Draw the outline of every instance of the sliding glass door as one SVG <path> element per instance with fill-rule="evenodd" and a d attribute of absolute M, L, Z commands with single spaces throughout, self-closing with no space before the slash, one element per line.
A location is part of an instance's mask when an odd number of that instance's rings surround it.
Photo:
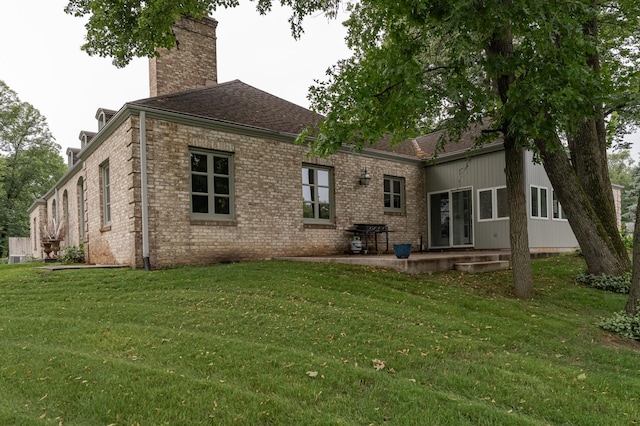
<path fill-rule="evenodd" d="M 473 245 L 473 222 L 472 189 L 464 189 L 431 194 L 429 198 L 430 206 L 430 247 L 434 248 L 455 247 L 467 247 Z"/>

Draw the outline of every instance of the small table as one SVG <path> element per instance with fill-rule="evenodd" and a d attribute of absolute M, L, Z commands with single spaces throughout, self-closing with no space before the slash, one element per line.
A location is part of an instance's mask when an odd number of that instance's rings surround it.
<path fill-rule="evenodd" d="M 389 252 L 388 227 L 386 224 L 377 224 L 355 223 L 352 228 L 346 229 L 346 231 L 354 234 L 355 235 L 360 235 L 364 236 L 364 246 L 365 250 L 368 250 L 369 236 L 371 233 L 374 237 L 376 253 L 379 253 L 377 235 L 383 233 L 385 234 L 386 242 L 386 251 L 384 252 Z"/>

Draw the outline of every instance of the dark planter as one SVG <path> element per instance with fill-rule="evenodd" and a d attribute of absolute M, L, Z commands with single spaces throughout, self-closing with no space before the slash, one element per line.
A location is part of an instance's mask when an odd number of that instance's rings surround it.
<path fill-rule="evenodd" d="M 404 244 L 393 244 L 393 250 L 396 257 L 400 259 L 405 259 L 409 258 L 411 251 L 412 245 L 411 243 L 408 243 Z"/>

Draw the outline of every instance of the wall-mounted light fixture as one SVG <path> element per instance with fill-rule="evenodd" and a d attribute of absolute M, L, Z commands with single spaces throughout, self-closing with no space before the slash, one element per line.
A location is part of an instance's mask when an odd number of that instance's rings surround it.
<path fill-rule="evenodd" d="M 359 180 L 360 185 L 365 186 L 369 184 L 372 178 L 370 174 L 367 172 L 366 168 L 365 168 L 362 173 Z"/>

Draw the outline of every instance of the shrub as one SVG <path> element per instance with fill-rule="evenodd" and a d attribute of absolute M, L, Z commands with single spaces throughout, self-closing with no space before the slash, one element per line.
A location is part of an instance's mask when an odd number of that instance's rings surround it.
<path fill-rule="evenodd" d="M 631 273 L 628 273 L 622 276 L 597 275 L 582 273 L 575 277 L 577 281 L 590 287 L 606 291 L 624 294 L 628 294 L 631 281 Z"/>
<path fill-rule="evenodd" d="M 640 341 L 640 313 L 635 315 L 630 315 L 624 312 L 616 312 L 611 318 L 602 320 L 598 325 L 603 329 L 627 338 Z"/>
<path fill-rule="evenodd" d="M 65 264 L 80 263 L 84 263 L 84 248 L 82 244 L 78 246 L 68 246 L 63 248 L 58 256 L 58 261 Z"/>

